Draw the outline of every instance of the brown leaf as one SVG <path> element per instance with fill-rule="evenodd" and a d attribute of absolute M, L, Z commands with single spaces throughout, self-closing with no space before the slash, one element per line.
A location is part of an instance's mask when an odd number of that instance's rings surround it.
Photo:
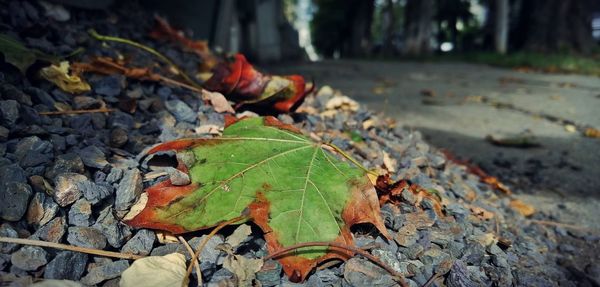
<path fill-rule="evenodd" d="M 526 217 L 533 215 L 535 213 L 535 209 L 533 206 L 529 205 L 518 199 L 514 199 L 510 202 L 510 206 L 522 215 Z"/>

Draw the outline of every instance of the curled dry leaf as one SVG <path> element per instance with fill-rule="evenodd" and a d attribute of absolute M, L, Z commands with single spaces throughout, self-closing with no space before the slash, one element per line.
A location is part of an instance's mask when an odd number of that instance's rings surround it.
<path fill-rule="evenodd" d="M 353 111 L 357 111 L 360 107 L 358 103 L 350 98 L 346 96 L 337 95 L 332 98 L 326 103 L 326 109 L 329 110 L 334 110 Z"/>
<path fill-rule="evenodd" d="M 323 144 L 312 141 L 293 126 L 283 124 L 272 117 L 243 119 L 226 127 L 222 137 L 210 139 L 183 139 L 158 145 L 150 150 L 149 154 L 164 151 L 175 150 L 178 154 L 190 154 L 192 161 L 185 163 L 180 161 L 178 169 L 190 174 L 191 184 L 186 186 L 175 186 L 168 179 L 147 189 L 148 203 L 142 212 L 126 223 L 133 226 L 167 230 L 177 234 L 211 227 L 248 213 L 250 218 L 264 231 L 269 254 L 286 247 L 305 242 L 336 242 L 348 245 L 354 244 L 349 226 L 359 223 L 371 223 L 385 236 L 390 238 L 382 221 L 375 191 L 365 171 L 339 155 L 334 153 Z M 316 264 L 331 258 L 345 259 L 352 256 L 352 252 L 330 251 L 325 247 L 306 247 L 278 258 L 290 280 L 301 282 Z"/>
<path fill-rule="evenodd" d="M 266 75 L 256 70 L 246 59 L 242 54 L 236 54 L 232 60 L 221 63 L 213 68 L 214 75 L 205 82 L 204 86 L 207 90 L 219 92 L 223 94 L 230 100 L 236 102 L 239 106 L 244 105 L 248 105 L 256 107 L 269 109 L 281 113 L 294 112 L 303 101 L 306 95 L 312 91 L 312 87 L 309 91 L 305 91 L 305 81 L 303 77 L 298 75 L 280 76 L 270 75 Z"/>
<path fill-rule="evenodd" d="M 247 258 L 243 256 L 234 254 L 228 254 L 225 258 L 223 262 L 223 267 L 235 274 L 237 281 L 236 286 L 244 287 L 248 287 L 253 286 L 253 281 L 256 277 L 256 272 L 260 271 L 263 265 L 263 259 L 253 259 Z"/>
<path fill-rule="evenodd" d="M 192 40 L 186 37 L 182 31 L 174 29 L 165 19 L 155 15 L 156 25 L 150 33 L 150 37 L 159 40 L 166 40 L 178 43 L 187 49 L 199 56 L 202 60 L 201 70 L 209 70 L 220 62 L 218 58 L 210 51 L 207 41 L 199 40 Z"/>
<path fill-rule="evenodd" d="M 186 275 L 186 270 L 185 255 L 178 253 L 172 253 L 164 256 L 152 256 L 138 259 L 128 268 L 121 274 L 121 278 L 119 282 L 119 287 L 135 287 L 143 285 L 144 286 L 154 287 L 171 286 L 187 286 L 188 279 Z M 142 285 L 140 280 L 144 280 Z"/>
<path fill-rule="evenodd" d="M 250 226 L 246 224 L 241 224 L 228 238 L 227 236 L 226 243 L 228 244 L 235 250 L 240 244 L 246 240 L 251 233 L 251 228 Z"/>
<path fill-rule="evenodd" d="M 203 100 L 210 102 L 214 109 L 217 113 L 221 113 L 226 112 L 234 114 L 236 112 L 235 111 L 231 106 L 225 97 L 221 93 L 217 92 L 208 92 L 210 91 L 203 90 L 202 95 Z"/>
<path fill-rule="evenodd" d="M 81 283 L 69 280 L 46 279 L 35 283 L 29 286 L 33 287 L 84 287 Z"/>
<path fill-rule="evenodd" d="M 53 65 L 40 69 L 40 75 L 47 80 L 53 83 L 57 86 L 62 90 L 69 93 L 76 94 L 86 92 L 91 90 L 90 85 L 84 81 L 76 74 L 70 75 L 69 72 L 70 65 L 68 61 L 63 61 L 58 65 L 51 64 Z"/>
<path fill-rule="evenodd" d="M 535 212 L 535 208 L 532 206 L 523 202 L 523 201 L 517 199 L 513 199 L 510 203 L 510 206 L 522 215 L 526 217 L 533 215 Z"/>

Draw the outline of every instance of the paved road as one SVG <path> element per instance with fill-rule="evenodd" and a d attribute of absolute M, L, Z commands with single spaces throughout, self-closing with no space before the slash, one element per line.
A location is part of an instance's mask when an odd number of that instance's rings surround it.
<path fill-rule="evenodd" d="M 491 174 L 499 177 L 512 186 L 522 199 L 551 214 L 560 213 L 560 221 L 600 229 L 600 172 L 600 139 L 585 138 L 579 133 L 569 132 L 561 125 L 544 118 L 509 109 L 499 109 L 480 101 L 484 98 L 510 104 L 528 111 L 567 119 L 600 128 L 600 78 L 576 75 L 552 75 L 537 73 L 521 73 L 516 71 L 479 65 L 456 63 L 434 63 L 351 61 L 326 61 L 317 63 L 289 65 L 267 68 L 273 72 L 286 73 L 299 73 L 315 79 L 320 86 L 326 84 L 341 90 L 346 94 L 376 110 L 396 119 L 401 125 L 421 131 L 436 147 L 447 149 L 459 157 L 472 160 Z M 485 140 L 486 135 L 509 135 L 528 131 L 535 136 L 542 147 L 526 149 L 494 146 Z"/>

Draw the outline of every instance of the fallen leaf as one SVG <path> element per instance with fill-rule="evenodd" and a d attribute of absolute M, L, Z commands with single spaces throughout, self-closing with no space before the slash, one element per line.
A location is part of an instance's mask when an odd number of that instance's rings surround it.
<path fill-rule="evenodd" d="M 49 62 L 56 62 L 58 57 L 51 56 L 44 53 L 38 50 L 34 49 L 30 49 L 26 47 L 21 43 L 13 38 L 5 34 L 0 34 L 0 51 L 4 56 L 4 60 L 8 63 L 16 67 L 20 70 L 22 74 L 25 74 L 28 68 L 38 60 L 41 60 Z"/>
<path fill-rule="evenodd" d="M 151 256 L 135 260 L 132 265 L 125 270 L 121 275 L 119 283 L 119 287 L 136 287 L 141 285 L 150 287 L 175 286 L 187 286 L 188 280 L 186 273 L 186 268 L 185 255 L 178 253 L 173 253 L 163 256 Z"/>
<path fill-rule="evenodd" d="M 227 236 L 226 243 L 227 243 L 234 249 L 238 247 L 242 242 L 246 240 L 251 233 L 251 228 L 250 226 L 246 224 L 241 224 L 228 238 Z"/>
<path fill-rule="evenodd" d="M 526 217 L 533 215 L 535 213 L 535 209 L 533 206 L 529 205 L 518 199 L 514 199 L 510 201 L 510 206 L 522 215 Z"/>
<path fill-rule="evenodd" d="M 211 139 L 184 139 L 162 144 L 151 149 L 149 153 L 174 150 L 179 154 L 186 153 L 193 155 L 195 162 L 187 164 L 179 162 L 178 169 L 190 174 L 191 184 L 187 186 L 175 186 L 168 180 L 159 183 L 146 190 L 149 198 L 144 210 L 126 223 L 133 226 L 167 230 L 177 234 L 212 227 L 224 221 L 238 217 L 248 210 L 251 218 L 264 232 L 269 253 L 273 253 L 285 247 L 305 242 L 336 242 L 348 245 L 354 244 L 349 226 L 359 223 L 372 223 L 385 237 L 389 236 L 380 216 L 377 195 L 365 171 L 331 151 L 331 147 L 312 141 L 293 126 L 283 124 L 272 117 L 243 119 L 225 128 L 222 137 Z M 329 252 L 326 247 L 307 247 L 279 258 L 285 272 L 293 281 L 302 281 L 317 263 L 332 258 L 347 258 L 351 256 L 350 252 Z"/>
<path fill-rule="evenodd" d="M 231 106 L 225 97 L 221 93 L 217 92 L 211 92 L 204 90 L 203 91 L 202 96 L 204 100 L 210 102 L 214 109 L 217 113 L 221 113 L 226 112 L 234 114 L 236 112 L 235 111 Z"/>
<path fill-rule="evenodd" d="M 584 134 L 586 137 L 595 138 L 600 138 L 600 130 L 593 128 L 590 127 L 585 130 Z"/>
<path fill-rule="evenodd" d="M 357 102 L 346 96 L 342 96 L 338 95 L 330 99 L 326 104 L 326 109 L 329 110 L 337 110 L 335 109 L 346 111 L 356 111 L 359 109 L 359 105 Z"/>
<path fill-rule="evenodd" d="M 491 212 L 486 210 L 486 209 L 476 206 L 471 205 L 469 208 L 472 214 L 481 220 L 484 221 L 490 220 L 494 218 L 494 213 Z"/>
<path fill-rule="evenodd" d="M 397 163 L 396 159 L 391 158 L 389 154 L 385 151 L 383 151 L 383 161 L 385 166 L 390 173 L 394 173 L 396 171 Z"/>
<path fill-rule="evenodd" d="M 169 232 L 160 230 L 156 230 L 158 231 L 155 231 L 155 234 L 159 243 L 162 244 L 173 243 L 177 243 L 181 242 L 177 239 L 178 238 Z"/>
<path fill-rule="evenodd" d="M 69 70 L 70 64 L 66 61 L 62 61 L 58 66 L 53 64 L 40 70 L 40 75 L 47 80 L 55 84 L 62 90 L 69 93 L 76 94 L 86 92 L 91 90 L 90 85 L 82 80 L 78 75 L 70 75 Z"/>
<path fill-rule="evenodd" d="M 570 133 L 575 133 L 577 130 L 576 126 L 569 124 L 568 124 L 564 125 L 565 132 L 566 131 Z"/>
<path fill-rule="evenodd" d="M 210 51 L 207 41 L 199 40 L 192 40 L 186 37 L 183 32 L 175 29 L 163 18 L 155 15 L 156 25 L 150 33 L 151 37 L 159 40 L 166 39 L 180 44 L 191 51 L 196 54 L 202 59 L 201 70 L 209 70 L 221 61 Z"/>
<path fill-rule="evenodd" d="M 253 286 L 253 281 L 256 277 L 256 272 L 260 271 L 262 267 L 263 263 L 263 259 L 253 259 L 247 258 L 243 256 L 234 254 L 226 256 L 223 262 L 223 267 L 235 274 L 237 281 L 237 286 L 246 287 Z"/>
<path fill-rule="evenodd" d="M 295 111 L 304 100 L 305 96 L 312 91 L 312 88 L 306 92 L 305 82 L 303 77 L 298 75 L 280 76 L 265 75 L 254 68 L 246 59 L 242 54 L 236 54 L 231 61 L 221 63 L 213 68 L 214 75 L 204 83 L 205 89 L 215 92 L 219 92 L 223 94 L 230 100 L 236 102 L 239 106 L 244 105 L 248 105 L 260 108 L 270 109 L 276 112 L 283 113 Z"/>
<path fill-rule="evenodd" d="M 529 148 L 540 147 L 541 145 L 534 136 L 528 133 L 524 133 L 516 135 L 507 137 L 499 137 L 492 135 L 486 136 L 486 140 L 495 145 L 507 147 L 524 148 Z"/>

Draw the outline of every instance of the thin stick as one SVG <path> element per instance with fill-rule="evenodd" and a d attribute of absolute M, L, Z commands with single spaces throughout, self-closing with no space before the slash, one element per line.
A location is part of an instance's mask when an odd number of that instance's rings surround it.
<path fill-rule="evenodd" d="M 101 109 L 80 110 L 71 110 L 59 111 L 43 112 L 39 112 L 39 115 L 49 115 L 47 116 L 56 115 L 60 115 L 77 114 L 94 113 L 98 113 L 113 112 L 114 110 L 115 109 L 104 108 L 99 108 Z"/>
<path fill-rule="evenodd" d="M 109 41 L 121 43 L 129 45 L 143 50 L 157 57 L 161 60 L 167 64 L 171 66 L 191 85 L 195 87 L 200 88 L 200 86 L 195 83 L 185 72 L 176 65 L 171 60 L 154 49 L 140 43 L 131 40 L 118 37 L 102 35 L 98 34 L 94 29 L 91 29 L 87 32 L 94 38 L 101 41 Z"/>
<path fill-rule="evenodd" d="M 200 260 L 199 256 L 205 246 L 212 237 L 219 231 L 223 228 L 227 226 L 248 218 L 247 216 L 239 216 L 224 222 L 215 227 L 203 240 L 198 246 L 195 253 L 193 255 L 192 260 L 190 264 L 187 269 L 186 276 L 183 278 L 187 278 L 191 275 L 193 265 L 197 264 L 200 265 Z M 202 286 L 202 274 L 198 272 L 198 286 Z M 185 283 L 182 287 L 186 287 Z"/>
<path fill-rule="evenodd" d="M 388 266 L 384 263 L 378 258 L 363 250 L 359 248 L 351 246 L 333 242 L 305 242 L 286 247 L 277 251 L 274 253 L 269 255 L 263 259 L 264 261 L 275 258 L 283 256 L 291 251 L 301 248 L 317 246 L 321 246 L 340 249 L 345 251 L 349 251 L 363 256 L 370 260 L 384 269 L 393 276 L 396 280 L 401 286 L 405 287 L 409 286 L 404 279 L 404 276 L 392 268 Z"/>
<path fill-rule="evenodd" d="M 434 273 L 425 284 L 422 285 L 422 287 L 428 287 L 432 285 L 436 279 L 444 275 L 443 274 L 435 273 Z"/>
<path fill-rule="evenodd" d="M 97 249 L 81 247 L 63 244 L 51 242 L 36 240 L 17 238 L 4 237 L 0 237 L 0 242 L 17 244 L 24 245 L 36 246 L 52 248 L 58 249 L 78 252 L 96 255 L 117 258 L 133 260 L 139 259 L 145 257 L 145 256 L 138 255 L 125 253 L 121 253 L 108 251 Z"/>
<path fill-rule="evenodd" d="M 375 176 L 379 176 L 379 174 L 373 171 L 369 170 L 357 161 L 344 151 L 335 145 L 330 143 L 326 144 L 323 144 L 332 148 L 338 153 L 349 160 L 358 167 L 365 171 L 367 173 L 371 174 Z"/>
<path fill-rule="evenodd" d="M 203 90 L 200 88 L 190 85 L 180 82 L 170 78 L 164 76 L 159 74 L 153 74 L 156 75 L 162 81 L 168 84 L 169 84 L 186 88 L 190 90 L 201 94 Z"/>
<path fill-rule="evenodd" d="M 192 258 L 193 260 L 194 255 L 194 251 L 189 244 L 182 236 L 178 236 L 179 241 L 183 244 Z M 191 264 L 194 265 L 196 270 L 197 274 L 201 274 L 200 264 Z"/>

